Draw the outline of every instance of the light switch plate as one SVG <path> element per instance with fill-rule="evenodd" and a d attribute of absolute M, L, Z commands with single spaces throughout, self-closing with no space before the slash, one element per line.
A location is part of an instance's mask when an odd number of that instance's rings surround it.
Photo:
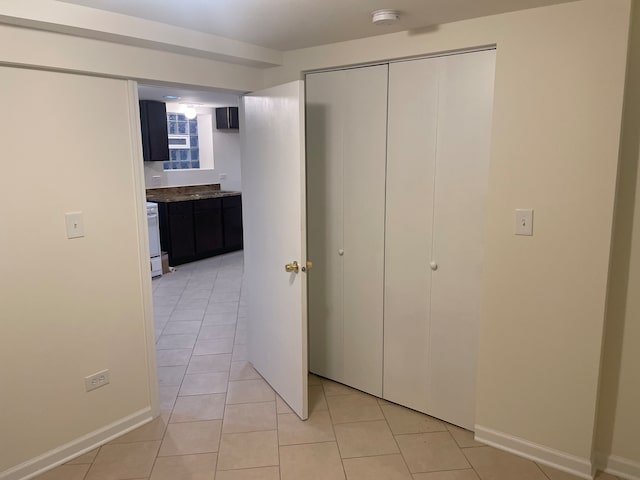
<path fill-rule="evenodd" d="M 533 209 L 515 209 L 515 235 L 529 236 L 533 236 Z"/>
<path fill-rule="evenodd" d="M 70 239 L 84 237 L 84 229 L 83 216 L 82 212 L 69 212 L 65 214 L 65 218 L 67 237 Z"/>

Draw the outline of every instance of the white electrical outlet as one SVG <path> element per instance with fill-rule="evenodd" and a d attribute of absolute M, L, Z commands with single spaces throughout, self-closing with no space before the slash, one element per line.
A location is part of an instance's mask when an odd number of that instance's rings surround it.
<path fill-rule="evenodd" d="M 162 177 L 159 175 L 155 175 L 151 177 L 151 183 L 153 187 L 158 187 L 162 186 Z"/>
<path fill-rule="evenodd" d="M 221 173 L 219 174 L 219 178 L 222 182 L 222 180 L 226 180 L 227 178 L 227 174 L 225 173 Z"/>
<path fill-rule="evenodd" d="M 515 209 L 515 235 L 529 236 L 533 235 L 533 209 Z"/>
<path fill-rule="evenodd" d="M 87 392 L 94 390 L 110 383 L 110 379 L 109 370 L 105 369 L 92 375 L 85 377 L 85 387 Z"/>

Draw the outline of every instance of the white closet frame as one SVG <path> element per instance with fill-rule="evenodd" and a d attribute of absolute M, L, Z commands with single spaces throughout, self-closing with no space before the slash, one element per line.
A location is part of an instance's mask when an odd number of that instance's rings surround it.
<path fill-rule="evenodd" d="M 480 302 L 485 201 L 487 187 L 495 63 L 495 49 L 483 48 L 473 50 L 336 70 L 319 71 L 307 76 L 309 254 L 316 266 L 310 277 L 310 367 L 312 372 L 473 430 L 475 413 L 475 380 Z M 375 267 L 349 276 L 349 262 L 334 259 L 336 252 L 353 253 L 354 247 L 364 251 L 355 265 L 363 269 L 384 259 L 384 271 Z M 368 72 L 388 67 L 388 84 L 366 78 Z M 358 219 L 381 216 L 379 203 L 369 209 L 372 199 L 382 200 L 383 224 L 376 220 L 360 225 Z M 359 157 L 347 174 L 339 167 L 345 158 Z M 379 124 L 371 115 L 381 115 L 387 123 L 383 142 Z M 382 183 L 379 177 L 380 152 L 386 159 L 386 170 Z M 313 118 L 319 114 L 317 103 L 330 102 L 324 118 Z M 374 157 L 377 174 L 371 175 L 367 161 Z M 379 237 L 380 228 L 384 232 L 383 245 L 366 239 Z M 383 294 L 377 286 L 381 274 L 384 279 Z M 347 249 L 343 247 L 348 236 L 354 240 Z M 344 178 L 359 178 L 355 189 L 349 180 Z M 358 77 L 358 83 L 349 83 L 348 77 Z M 382 320 L 376 310 L 385 311 Z M 329 135 L 322 125 L 333 130 Z M 356 207 L 344 209 L 353 202 Z"/>

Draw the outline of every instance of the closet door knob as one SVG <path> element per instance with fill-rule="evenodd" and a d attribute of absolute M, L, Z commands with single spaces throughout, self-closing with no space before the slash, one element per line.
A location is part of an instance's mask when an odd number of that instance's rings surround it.
<path fill-rule="evenodd" d="M 435 261 L 431 261 L 430 264 L 430 266 L 431 270 L 436 271 L 438 269 L 438 265 Z"/>
<path fill-rule="evenodd" d="M 339 249 L 338 252 L 339 255 L 342 256 L 344 255 L 344 251 L 343 249 Z"/>

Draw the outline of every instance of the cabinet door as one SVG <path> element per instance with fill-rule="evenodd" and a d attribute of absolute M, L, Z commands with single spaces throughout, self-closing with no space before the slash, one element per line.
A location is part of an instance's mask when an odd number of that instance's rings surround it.
<path fill-rule="evenodd" d="M 166 110 L 166 105 L 162 102 L 145 100 L 147 101 L 140 101 L 140 108 L 141 126 L 143 150 L 143 159 L 146 161 L 165 161 L 169 160 L 168 136 Z"/>
<path fill-rule="evenodd" d="M 168 204 L 168 216 L 170 247 L 170 261 L 172 265 L 177 265 L 190 260 L 195 256 L 193 206 L 191 201 L 177 202 Z"/>
<path fill-rule="evenodd" d="M 220 198 L 207 199 L 194 201 L 194 219 L 195 241 L 195 251 L 196 255 L 204 255 L 213 253 L 223 249 L 222 203 Z"/>
<path fill-rule="evenodd" d="M 239 111 L 238 107 L 219 107 L 215 109 L 216 115 L 216 129 L 239 129 Z"/>
<path fill-rule="evenodd" d="M 230 128 L 233 129 L 239 129 L 239 111 L 238 107 L 229 107 L 229 118 Z"/>
<path fill-rule="evenodd" d="M 242 201 L 240 196 L 236 196 L 232 197 L 222 197 L 223 213 L 224 247 L 226 250 L 233 250 L 242 249 L 243 245 L 242 209 Z"/>

